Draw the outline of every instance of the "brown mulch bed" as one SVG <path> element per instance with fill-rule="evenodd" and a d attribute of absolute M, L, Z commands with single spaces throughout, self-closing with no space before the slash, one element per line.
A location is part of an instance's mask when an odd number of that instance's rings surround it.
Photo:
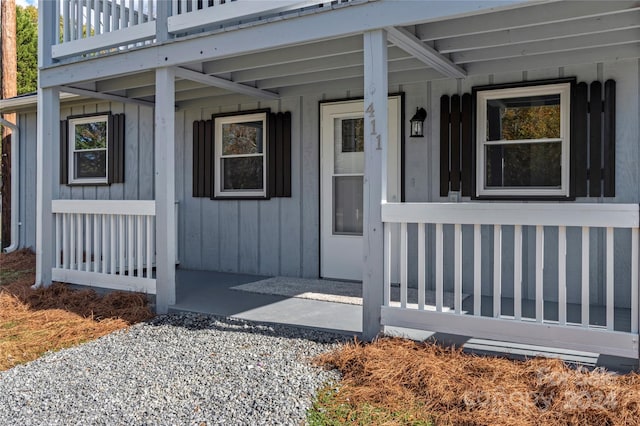
<path fill-rule="evenodd" d="M 381 338 L 370 344 L 356 342 L 348 344 L 333 352 L 316 358 L 319 364 L 338 369 L 343 377 L 336 394 L 336 404 L 345 404 L 357 410 L 359 406 L 372 405 L 390 412 L 410 413 L 411 418 L 431 424 L 482 425 L 640 425 L 640 375 L 634 373 L 619 375 L 600 369 L 591 370 L 569 367 L 560 360 L 538 358 L 524 361 L 517 361 L 496 357 L 484 357 L 464 353 L 459 349 L 445 348 L 433 343 L 421 343 L 399 338 Z"/>
<path fill-rule="evenodd" d="M 35 255 L 27 249 L 8 254 L 0 254 L 0 372 L 20 363 L 33 360 L 49 350 L 56 350 L 94 339 L 153 317 L 146 296 L 142 294 L 123 292 L 111 292 L 101 296 L 91 289 L 73 289 L 63 283 L 55 283 L 48 288 L 30 289 L 35 279 Z"/>

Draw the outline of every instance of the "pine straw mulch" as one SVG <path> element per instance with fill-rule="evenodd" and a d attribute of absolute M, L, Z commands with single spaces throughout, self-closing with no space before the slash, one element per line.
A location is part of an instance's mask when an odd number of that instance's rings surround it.
<path fill-rule="evenodd" d="M 142 294 L 123 292 L 113 292 L 101 295 L 90 289 L 77 290 L 60 283 L 54 283 L 51 287 L 34 290 L 30 288 L 35 279 L 35 255 L 27 249 L 8 254 L 0 254 L 0 371 L 37 358 L 49 350 L 57 350 L 100 337 L 133 324 L 153 317 L 146 296 Z"/>
<path fill-rule="evenodd" d="M 399 338 L 381 338 L 370 344 L 356 342 L 347 344 L 333 352 L 319 356 L 316 360 L 320 365 L 339 369 L 343 378 L 335 394 L 334 403 L 355 410 L 372 405 L 385 412 L 406 413 L 402 418 L 413 420 L 396 422 L 385 419 L 384 424 L 427 423 L 441 425 L 636 425 L 640 424 L 640 374 L 619 375 L 599 369 L 570 368 L 560 360 L 539 358 L 522 361 L 472 355 L 455 348 L 445 348 L 433 343 L 421 343 Z M 357 420 L 345 418 L 337 422 L 341 424 L 359 424 Z"/>

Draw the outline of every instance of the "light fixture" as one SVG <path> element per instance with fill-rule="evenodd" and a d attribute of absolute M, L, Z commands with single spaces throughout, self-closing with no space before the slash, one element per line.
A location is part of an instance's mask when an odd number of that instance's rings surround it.
<path fill-rule="evenodd" d="M 417 108 L 415 115 L 410 119 L 411 128 L 410 137 L 424 137 L 423 131 L 423 127 L 424 121 L 427 116 L 427 111 L 423 108 Z"/>

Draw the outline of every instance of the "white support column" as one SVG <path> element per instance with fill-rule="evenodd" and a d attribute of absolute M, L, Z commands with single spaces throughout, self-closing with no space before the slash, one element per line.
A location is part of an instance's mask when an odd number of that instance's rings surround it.
<path fill-rule="evenodd" d="M 53 176 L 54 170 L 53 164 L 58 159 L 60 111 L 59 92 L 57 88 L 40 88 L 40 71 L 38 81 L 37 110 L 36 185 L 36 273 L 35 284 L 47 286 L 52 283 L 52 269 L 54 265 L 54 218 L 52 212 L 52 200 L 54 183 L 59 181 L 58 176 Z M 39 9 L 38 64 L 39 68 L 51 65 L 51 46 L 55 43 L 56 25 L 51 25 L 52 21 L 58 23 L 58 12 L 55 7 L 56 2 L 39 0 Z"/>
<path fill-rule="evenodd" d="M 38 105 L 37 119 L 36 183 L 36 285 L 50 286 L 52 279 L 52 272 L 54 257 L 54 217 L 52 211 L 53 183 L 60 180 L 53 173 L 53 159 L 57 158 L 54 151 L 59 149 L 59 139 L 60 113 L 59 92 L 56 88 L 39 89 L 37 97 Z"/>
<path fill-rule="evenodd" d="M 174 133 L 175 111 L 175 76 L 173 70 L 169 68 L 157 68 L 156 73 L 155 142 L 155 165 L 156 235 L 156 309 L 158 313 L 167 313 L 169 305 L 175 304 L 175 254 L 176 250 L 175 227 L 175 175 L 174 152 L 175 146 Z"/>
<path fill-rule="evenodd" d="M 363 338 L 367 340 L 373 339 L 381 330 L 381 307 L 383 303 L 384 272 L 383 251 L 384 236 L 381 215 L 381 203 L 386 202 L 388 118 L 387 36 L 385 30 L 375 30 L 364 33 L 364 84 L 365 92 L 364 103 L 365 109 L 364 118 L 365 148 L 364 195 L 363 274 Z"/>

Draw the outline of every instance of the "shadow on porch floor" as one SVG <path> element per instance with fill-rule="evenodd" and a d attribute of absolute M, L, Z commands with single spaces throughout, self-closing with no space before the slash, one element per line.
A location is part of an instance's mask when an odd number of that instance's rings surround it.
<path fill-rule="evenodd" d="M 348 335 L 360 335 L 362 330 L 362 306 L 331 302 L 254 293 L 232 290 L 231 287 L 268 278 L 263 276 L 218 272 L 178 269 L 176 279 L 177 302 L 170 308 L 170 312 L 190 311 L 245 319 L 255 321 L 277 323 L 320 329 Z M 385 333 L 393 335 L 397 335 L 417 340 L 434 339 L 445 345 L 463 346 L 465 351 L 479 354 L 500 355 L 520 359 L 542 356 L 560 358 L 571 363 L 582 364 L 589 367 L 600 366 L 620 372 L 627 372 L 638 368 L 638 360 L 605 356 L 599 354 L 554 348 L 510 343 L 394 327 L 385 327 Z"/>

